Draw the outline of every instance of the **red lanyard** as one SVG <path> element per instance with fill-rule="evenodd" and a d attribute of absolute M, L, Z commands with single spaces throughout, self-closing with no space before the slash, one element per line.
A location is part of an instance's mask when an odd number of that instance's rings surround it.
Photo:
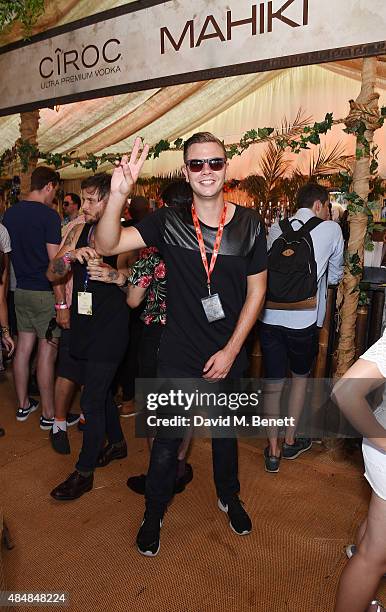
<path fill-rule="evenodd" d="M 209 294 L 210 296 L 210 283 L 211 275 L 215 266 L 222 238 L 226 216 L 227 208 L 227 204 L 225 201 L 216 237 L 209 267 L 208 264 L 205 247 L 202 233 L 198 217 L 193 202 L 192 205 L 191 210 L 197 238 L 199 245 L 201 257 L 207 276 L 207 283 Z"/>

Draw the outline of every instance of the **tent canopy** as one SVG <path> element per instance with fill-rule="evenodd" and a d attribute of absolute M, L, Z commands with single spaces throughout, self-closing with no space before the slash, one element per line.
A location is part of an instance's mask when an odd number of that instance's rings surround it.
<path fill-rule="evenodd" d="M 310 117 L 312 122 L 323 120 L 326 112 L 332 112 L 335 119 L 343 119 L 349 112 L 348 100 L 357 97 L 360 87 L 362 60 L 350 60 L 211 80 L 160 88 L 62 105 L 58 110 L 41 108 L 38 141 L 40 150 L 47 152 L 76 152 L 77 156 L 88 153 L 121 152 L 130 150 L 135 136 L 139 135 L 152 145 L 162 139 L 173 140 L 187 137 L 195 131 L 211 131 L 227 143 L 237 142 L 247 130 L 268 127 L 280 128 L 284 119 L 293 121 L 301 107 L 304 117 Z M 121 0 L 60 0 L 48 2 L 44 17 L 40 19 L 33 34 L 128 2 Z M 253 145 L 242 156 L 231 159 L 228 178 L 243 178 L 250 174 L 259 172 L 259 160 L 265 145 Z M 181 166 L 182 157 L 180 152 L 161 153 L 160 159 L 147 161 L 144 168 L 144 176 L 151 176 L 173 172 Z M 1 141 L 0 153 L 13 145 L 19 134 L 19 114 L 0 118 Z M 336 127 L 321 141 L 329 150 L 339 142 L 348 156 L 355 153 L 355 138 L 344 134 L 342 125 Z M 379 64 L 379 76 L 377 86 L 381 105 L 386 105 L 386 57 L 381 57 Z M 379 171 L 386 178 L 386 151 L 385 144 L 386 126 L 376 132 L 375 141 L 381 146 Z M 306 151 L 297 156 L 292 155 L 293 164 L 303 171 L 307 170 L 310 152 Z M 67 167 L 60 171 L 63 178 L 72 179 L 87 174 L 82 168 Z M 20 38 L 20 31 L 16 27 L 0 38 L 0 43 L 4 45 Z"/>

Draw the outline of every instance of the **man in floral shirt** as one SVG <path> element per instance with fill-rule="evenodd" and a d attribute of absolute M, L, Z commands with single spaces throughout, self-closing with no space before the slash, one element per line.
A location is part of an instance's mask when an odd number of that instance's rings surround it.
<path fill-rule="evenodd" d="M 148 289 L 146 296 L 146 303 L 141 318 L 146 325 L 155 324 L 166 325 L 166 271 L 165 264 L 160 255 L 156 247 L 148 247 L 141 250 L 139 258 L 132 268 L 132 272 L 129 278 L 129 283 L 134 286 L 143 289 Z M 137 295 L 140 297 L 139 304 L 135 303 L 135 306 L 139 305 L 144 296 L 142 291 Z M 134 299 L 137 303 L 136 297 L 134 293 Z M 133 307 L 130 301 L 129 305 Z"/>

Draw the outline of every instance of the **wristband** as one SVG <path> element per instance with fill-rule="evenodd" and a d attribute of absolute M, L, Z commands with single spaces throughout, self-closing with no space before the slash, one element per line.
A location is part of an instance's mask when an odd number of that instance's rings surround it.
<path fill-rule="evenodd" d="M 56 303 L 55 306 L 55 310 L 60 311 L 58 310 L 63 310 L 68 309 L 68 305 L 65 303 Z"/>
<path fill-rule="evenodd" d="M 1 329 L 2 335 L 7 336 L 5 335 L 10 335 L 10 330 L 8 326 L 2 326 Z"/>
<path fill-rule="evenodd" d="M 66 265 L 72 266 L 71 265 L 72 261 L 71 257 L 70 252 L 66 252 L 63 256 L 62 259 Z"/>

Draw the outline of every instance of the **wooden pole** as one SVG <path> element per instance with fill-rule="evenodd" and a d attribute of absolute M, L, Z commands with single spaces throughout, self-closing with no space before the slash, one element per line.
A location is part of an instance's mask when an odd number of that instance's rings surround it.
<path fill-rule="evenodd" d="M 334 290 L 332 288 L 328 288 L 326 311 L 326 314 L 323 326 L 320 331 L 319 338 L 319 350 L 313 374 L 313 378 L 323 378 L 327 377 L 326 367 L 327 363 L 330 328 L 332 323 L 333 297 Z"/>
<path fill-rule="evenodd" d="M 337 304 L 341 320 L 339 342 L 337 352 L 337 368 L 335 378 L 341 377 L 353 363 L 355 358 L 355 338 L 357 311 L 359 295 L 358 286 L 362 275 L 352 275 L 349 265 L 346 262 L 343 280 L 338 288 Z M 362 72 L 362 87 L 356 102 L 350 101 L 351 112 L 346 121 L 347 125 L 362 122 L 366 125 L 365 137 L 371 148 L 374 132 L 379 126 L 379 107 L 378 103 L 379 95 L 375 91 L 377 68 L 377 58 L 364 58 Z M 370 174 L 370 157 L 364 144 L 358 138 L 357 143 L 358 153 L 353 176 L 353 189 L 364 202 L 368 201 Z M 363 267 L 364 249 L 364 242 L 367 230 L 367 215 L 363 213 L 349 213 L 350 235 L 347 252 L 348 257 L 358 254 L 360 262 L 358 266 Z"/>
<path fill-rule="evenodd" d="M 368 306 L 363 306 L 357 309 L 356 333 L 355 348 L 355 360 L 357 360 L 364 352 L 366 348 L 367 318 L 368 318 Z"/>
<path fill-rule="evenodd" d="M 20 139 L 24 141 L 28 141 L 37 147 L 37 135 L 39 124 L 39 120 L 40 110 L 35 110 L 30 112 L 24 112 L 20 113 L 20 123 L 19 127 L 20 131 Z M 30 184 L 31 174 L 37 164 L 37 158 L 32 158 L 29 163 L 27 172 L 21 172 L 20 177 L 21 181 L 20 188 L 20 192 L 21 198 L 24 198 L 30 190 Z"/>
<path fill-rule="evenodd" d="M 261 378 L 262 374 L 262 353 L 259 338 L 258 329 L 256 324 L 252 333 L 253 338 L 252 343 L 252 348 L 250 358 L 250 363 L 248 375 L 253 378 Z"/>

